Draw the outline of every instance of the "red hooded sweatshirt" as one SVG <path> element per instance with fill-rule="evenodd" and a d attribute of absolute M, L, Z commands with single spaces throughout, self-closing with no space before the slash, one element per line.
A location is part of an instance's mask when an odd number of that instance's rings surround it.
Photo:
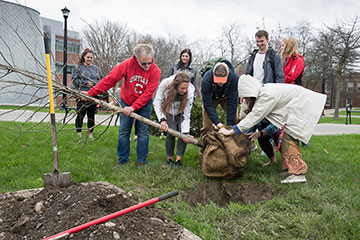
<path fill-rule="evenodd" d="M 295 84 L 302 85 L 297 82 L 301 82 L 302 75 L 305 67 L 303 58 L 300 54 L 296 54 L 296 55 L 289 58 L 288 58 L 283 70 L 284 72 L 285 79 L 285 83 L 291 84 Z"/>
<path fill-rule="evenodd" d="M 160 77 L 160 70 L 157 65 L 153 62 L 150 67 L 147 71 L 143 70 L 139 65 L 134 54 L 133 57 L 124 61 L 117 66 L 95 86 L 87 92 L 90 96 L 95 96 L 99 94 L 104 92 L 114 86 L 119 81 L 124 78 L 124 80 L 121 89 L 121 97 L 124 102 L 128 105 L 132 106 L 135 111 L 145 106 L 151 99 L 158 85 Z"/>

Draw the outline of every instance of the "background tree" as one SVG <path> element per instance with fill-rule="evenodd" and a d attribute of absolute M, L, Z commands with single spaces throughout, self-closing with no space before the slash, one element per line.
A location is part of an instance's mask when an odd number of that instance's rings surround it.
<path fill-rule="evenodd" d="M 360 50 L 360 23 L 358 17 L 347 21 L 338 21 L 331 27 L 327 26 L 325 31 L 320 32 L 320 38 L 322 41 L 322 51 L 328 54 L 328 58 L 332 64 L 336 74 L 335 89 L 333 86 L 332 91 L 335 91 L 335 107 L 334 120 L 337 120 L 339 116 L 339 109 L 341 97 L 341 90 L 342 92 L 345 76 L 346 74 L 354 71 L 359 63 L 360 55 L 359 48 Z"/>
<path fill-rule="evenodd" d="M 246 44 L 246 37 L 242 30 L 245 27 L 238 22 L 233 22 L 222 26 L 222 33 L 218 40 L 219 48 L 221 54 L 222 55 L 218 57 L 223 57 L 229 60 L 235 69 L 246 61 L 247 57 Z"/>
<path fill-rule="evenodd" d="M 104 75 L 108 75 L 112 68 L 113 68 L 132 54 L 129 52 L 127 47 L 129 42 L 130 32 L 131 32 L 126 25 L 119 23 L 112 22 L 108 20 L 105 20 L 101 22 L 97 21 L 94 23 L 89 25 L 83 32 L 84 47 L 88 47 L 95 52 L 94 64 L 100 67 Z"/>

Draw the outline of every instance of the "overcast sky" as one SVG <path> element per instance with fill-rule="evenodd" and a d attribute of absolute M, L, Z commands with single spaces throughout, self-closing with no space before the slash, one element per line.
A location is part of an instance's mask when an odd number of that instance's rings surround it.
<path fill-rule="evenodd" d="M 256 27 L 263 28 L 263 21 L 267 30 L 274 29 L 278 23 L 284 26 L 290 26 L 301 20 L 307 20 L 315 27 L 321 27 L 324 23 L 330 25 L 337 19 L 343 20 L 360 15 L 360 0 L 271 0 L 264 1 L 238 0 L 123 0 L 7 0 L 30 7 L 40 12 L 41 16 L 57 20 L 63 21 L 61 9 L 66 6 L 70 11 L 68 22 L 68 29 L 80 32 L 87 25 L 82 19 L 91 24 L 97 20 L 101 21 L 105 19 L 126 24 L 129 28 L 141 33 L 149 33 L 156 36 L 184 36 L 191 41 L 204 38 L 211 39 L 216 38 L 219 34 L 219 30 L 222 25 L 232 22 L 237 21 L 244 25 L 244 30 L 248 36 L 252 37 L 256 31 Z"/>

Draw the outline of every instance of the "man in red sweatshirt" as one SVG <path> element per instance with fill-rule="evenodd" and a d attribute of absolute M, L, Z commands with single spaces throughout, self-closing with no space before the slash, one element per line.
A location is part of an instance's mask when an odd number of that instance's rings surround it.
<path fill-rule="evenodd" d="M 120 122 L 117 153 L 119 157 L 118 163 L 121 165 L 129 162 L 130 148 L 130 134 L 132 127 L 133 119 L 129 115 L 132 111 L 146 118 L 150 119 L 152 108 L 152 97 L 158 85 L 160 77 L 160 70 L 153 60 L 153 47 L 149 44 L 137 44 L 134 49 L 134 55 L 130 58 L 124 61 L 117 66 L 94 87 L 87 92 L 90 96 L 95 96 L 106 91 L 115 85 L 119 80 L 124 79 L 121 89 L 121 95 L 120 102 L 123 109 L 122 114 L 120 114 Z M 137 121 L 138 126 L 137 159 L 137 167 L 144 166 L 147 162 L 146 158 L 148 154 L 149 144 L 149 127 L 147 124 Z"/>

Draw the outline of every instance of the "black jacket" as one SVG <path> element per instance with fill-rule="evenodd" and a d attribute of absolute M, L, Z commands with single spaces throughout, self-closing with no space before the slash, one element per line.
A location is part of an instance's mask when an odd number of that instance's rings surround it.
<path fill-rule="evenodd" d="M 207 114 L 214 124 L 216 125 L 221 122 L 218 117 L 214 103 L 214 100 L 223 98 L 227 98 L 227 110 L 226 114 L 227 116 L 227 120 L 226 124 L 231 126 L 235 124 L 235 119 L 238 101 L 238 84 L 239 76 L 235 72 L 233 67 L 230 62 L 226 60 L 220 61 L 227 64 L 229 68 L 229 73 L 228 78 L 226 83 L 221 87 L 213 81 L 213 74 L 214 66 L 209 70 L 205 74 L 202 80 L 201 85 L 201 90 L 203 105 Z"/>

